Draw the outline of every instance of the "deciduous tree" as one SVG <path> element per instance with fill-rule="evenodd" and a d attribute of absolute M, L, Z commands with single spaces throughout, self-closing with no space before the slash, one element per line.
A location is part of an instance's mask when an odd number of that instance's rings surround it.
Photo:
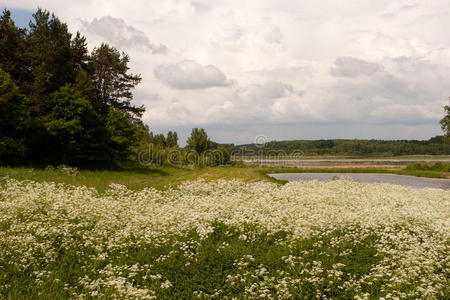
<path fill-rule="evenodd" d="M 44 122 L 49 138 L 49 142 L 52 146 L 52 151 L 48 154 L 49 162 L 56 163 L 83 163 L 104 160 L 108 153 L 106 142 L 107 133 L 92 106 L 90 102 L 84 98 L 69 86 L 65 86 L 58 91 L 52 94 L 48 104 L 50 105 L 49 114 L 44 117 Z"/>
<path fill-rule="evenodd" d="M 450 105 L 446 105 L 444 108 L 444 110 L 446 114 L 440 122 L 442 130 L 444 131 L 444 139 L 443 139 L 446 144 L 450 144 Z M 449 98 L 449 103 L 450 101 L 450 96 Z"/>
<path fill-rule="evenodd" d="M 132 153 L 134 148 L 138 145 L 139 130 L 127 114 L 123 111 L 115 108 L 111 108 L 107 117 L 106 123 L 106 127 L 108 131 L 109 135 L 109 147 L 111 156 L 110 157 L 110 161 L 123 161 L 129 159 Z"/>
<path fill-rule="evenodd" d="M 28 126 L 29 112 L 29 103 L 25 96 L 20 93 L 18 88 L 7 73 L 0 69 L 0 162 L 6 164 L 17 163 L 24 159 L 27 153 L 26 140 L 26 131 Z"/>
<path fill-rule="evenodd" d="M 167 133 L 166 142 L 166 146 L 169 147 L 174 147 L 178 146 L 178 139 L 177 132 L 173 131 L 174 132 L 170 131 Z"/>
<path fill-rule="evenodd" d="M 191 150 L 195 150 L 198 154 L 202 154 L 203 153 L 210 148 L 211 142 L 207 135 L 206 131 L 202 128 L 201 129 L 197 128 L 193 128 L 190 136 L 187 141 L 187 147 Z"/>

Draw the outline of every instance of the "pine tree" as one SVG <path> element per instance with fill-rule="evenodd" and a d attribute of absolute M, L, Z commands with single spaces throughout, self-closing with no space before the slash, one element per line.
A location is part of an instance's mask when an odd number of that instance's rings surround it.
<path fill-rule="evenodd" d="M 108 112 L 108 108 L 111 107 L 123 111 L 133 118 L 140 118 L 145 110 L 144 106 L 137 107 L 131 104 L 133 97 L 131 90 L 141 81 L 141 76 L 127 73 L 129 69 L 128 65 L 130 58 L 125 52 L 121 53 L 115 48 L 103 43 L 100 47 L 96 48 L 92 51 L 89 66 L 96 93 L 96 98 L 98 102 L 103 108 L 103 112 Z"/>
<path fill-rule="evenodd" d="M 10 11 L 5 9 L 0 19 L 0 68 L 10 75 L 11 79 L 18 85 L 30 80 L 31 74 L 24 59 L 23 53 L 25 48 L 25 40 L 26 30 L 17 28 L 12 20 Z"/>

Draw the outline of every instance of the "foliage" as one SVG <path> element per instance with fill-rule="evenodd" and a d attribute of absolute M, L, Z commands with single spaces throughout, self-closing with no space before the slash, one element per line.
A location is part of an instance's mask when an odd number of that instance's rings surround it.
<path fill-rule="evenodd" d="M 48 104 L 45 102 L 50 99 L 48 96 L 62 87 L 75 81 L 76 73 L 80 66 L 84 64 L 87 57 L 79 54 L 81 46 L 81 51 L 86 51 L 86 44 L 82 43 L 79 36 L 72 40 L 72 35 L 68 30 L 67 24 L 62 22 L 52 14 L 44 10 L 38 9 L 33 15 L 34 20 L 30 22 L 29 27 L 25 40 L 25 51 L 26 59 L 32 74 L 32 81 L 28 82 L 28 87 L 25 83 L 23 88 L 26 93 L 29 93 L 36 110 L 42 114 L 47 113 Z"/>
<path fill-rule="evenodd" d="M 446 144 L 450 144 L 450 105 L 446 105 L 444 108 L 444 110 L 446 114 L 440 121 L 441 127 L 444 133 L 444 141 Z"/>
<path fill-rule="evenodd" d="M 210 149 L 211 142 L 208 137 L 206 132 L 202 127 L 201 129 L 197 128 L 193 128 L 190 136 L 187 141 L 187 148 L 190 150 L 195 150 L 197 154 L 201 154 L 205 152 L 206 150 Z"/>
<path fill-rule="evenodd" d="M 9 75 L 0 68 L 0 162 L 5 163 L 16 164 L 22 160 L 27 154 L 27 148 L 24 136 L 26 135 L 29 124 L 28 125 L 29 111 L 29 103 L 25 96 L 20 93 L 18 88 L 11 79 Z"/>
<path fill-rule="evenodd" d="M 204 163 L 205 165 L 210 166 L 227 165 L 230 161 L 230 153 L 222 146 L 218 146 L 216 149 L 207 151 L 205 154 Z"/>
<path fill-rule="evenodd" d="M 102 43 L 100 47 L 94 49 L 91 54 L 89 64 L 89 68 L 92 73 L 92 80 L 96 93 L 96 99 L 105 111 L 110 107 L 124 111 L 133 116 L 141 117 L 145 110 L 143 106 L 137 108 L 130 103 L 133 98 L 131 90 L 142 80 L 140 76 L 127 73 L 129 69 L 128 65 L 130 58 L 125 52 L 120 53 L 117 49 L 106 44 Z"/>
<path fill-rule="evenodd" d="M 177 132 L 168 131 L 166 139 L 165 144 L 165 145 L 170 148 L 173 147 L 177 147 L 178 145 L 178 137 Z"/>
<path fill-rule="evenodd" d="M 165 146 L 166 148 L 166 139 L 163 134 L 156 134 L 155 136 L 154 134 L 151 140 L 155 145 L 158 145 L 164 148 Z"/>
<path fill-rule="evenodd" d="M 133 147 L 137 146 L 138 129 L 133 123 L 129 116 L 126 112 L 117 109 L 111 108 L 106 120 L 106 127 L 108 131 L 110 138 L 109 142 L 109 146 L 111 153 L 111 160 L 114 161 L 126 160 L 129 159 L 133 151 Z"/>
<path fill-rule="evenodd" d="M 60 163 L 77 164 L 81 162 L 101 160 L 106 153 L 106 133 L 97 113 L 93 109 L 89 101 L 83 98 L 73 89 L 67 86 L 61 88 L 58 92 L 53 93 L 49 102 L 48 114 L 43 118 L 43 122 L 49 136 L 49 142 L 52 146 L 52 153 L 48 155 L 49 162 Z"/>
<path fill-rule="evenodd" d="M 355 139 L 351 140 L 338 139 L 334 140 L 303 140 L 281 141 L 273 141 L 266 143 L 263 147 L 253 144 L 242 145 L 236 146 L 231 150 L 232 154 L 239 156 L 244 155 L 251 156 L 266 155 L 264 156 L 292 155 L 299 159 L 305 155 L 336 155 L 359 156 L 388 156 L 411 155 L 419 155 L 423 154 L 432 155 L 450 155 L 450 144 L 445 144 L 442 136 L 437 136 L 426 141 L 410 140 L 399 140 L 395 141 L 379 140 L 359 140 Z"/>
<path fill-rule="evenodd" d="M 216 298 L 235 297 L 240 299 L 315 298 L 350 299 L 407 298 L 448 299 L 449 271 L 447 267 L 449 235 L 448 221 L 449 205 L 448 191 L 433 189 L 417 189 L 381 184 L 363 184 L 340 180 L 325 182 L 291 183 L 281 186 L 271 183 L 245 183 L 240 180 L 207 182 L 202 180 L 181 183 L 176 189 L 131 191 L 119 184 L 113 184 L 102 194 L 84 187 L 8 179 L 0 183 L 0 224 L 2 231 L 0 258 L 0 297 L 5 299 L 68 298 L 116 298 L 137 299 L 170 298 Z"/>
<path fill-rule="evenodd" d="M 96 93 L 92 82 L 90 79 L 89 74 L 84 69 L 80 69 L 82 70 L 79 70 L 76 76 L 75 83 L 73 87 L 78 93 L 81 96 L 86 99 L 95 99 L 95 93 Z M 101 108 L 95 100 L 93 104 L 91 100 L 91 103 L 96 111 L 101 111 Z M 98 106 L 93 106 L 96 105 Z"/>
<path fill-rule="evenodd" d="M 10 11 L 5 9 L 0 19 L 0 66 L 3 70 L 0 75 L 3 87 L 0 129 L 2 137 L 0 144 L 0 164 L 20 163 L 59 164 L 63 163 L 76 164 L 89 164 L 103 162 L 114 164 L 121 160 L 129 159 L 131 152 L 136 150 L 138 138 L 148 139 L 149 133 L 147 128 L 140 119 L 144 110 L 143 106 L 137 107 L 132 104 L 132 90 L 141 80 L 140 76 L 128 73 L 129 56 L 104 43 L 89 54 L 86 39 L 78 32 L 74 35 L 68 31 L 68 25 L 46 10 L 38 9 L 34 14 L 28 30 L 17 28 L 12 20 Z M 177 142 L 172 136 L 171 143 Z"/>
<path fill-rule="evenodd" d="M 29 73 L 23 52 L 24 52 L 24 42 L 26 33 L 24 29 L 17 28 L 11 18 L 10 11 L 4 9 L 2 16 L 0 18 L 0 67 L 4 72 L 9 73 L 12 78 L 16 83 L 20 83 L 26 80 L 29 75 Z"/>
<path fill-rule="evenodd" d="M 450 172 L 450 163 L 448 162 L 438 162 L 434 163 L 417 163 L 411 164 L 406 167 L 406 170 L 416 170 L 433 171 Z"/>

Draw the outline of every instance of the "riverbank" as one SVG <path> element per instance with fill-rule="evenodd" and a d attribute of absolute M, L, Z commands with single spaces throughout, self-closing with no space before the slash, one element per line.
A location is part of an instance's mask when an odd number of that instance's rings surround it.
<path fill-rule="evenodd" d="M 60 183 L 65 183 L 77 186 L 86 186 L 95 188 L 100 191 L 106 190 L 111 183 L 116 183 L 124 185 L 130 189 L 137 190 L 147 187 L 153 187 L 159 189 L 165 189 L 171 186 L 175 186 L 184 181 L 189 180 L 204 179 L 209 182 L 221 179 L 238 179 L 246 182 L 267 181 L 282 183 L 266 175 L 270 173 L 376 173 L 407 175 L 434 178 L 450 178 L 449 163 L 417 163 L 395 168 L 375 167 L 341 167 L 332 167 L 324 165 L 319 167 L 266 167 L 239 165 L 200 168 L 190 167 L 177 168 L 168 166 L 158 167 L 127 167 L 108 170 L 104 169 L 95 170 L 89 169 L 79 169 L 67 167 L 41 169 L 37 168 L 18 168 L 0 167 L 0 179 L 11 178 L 19 180 L 48 181 Z"/>

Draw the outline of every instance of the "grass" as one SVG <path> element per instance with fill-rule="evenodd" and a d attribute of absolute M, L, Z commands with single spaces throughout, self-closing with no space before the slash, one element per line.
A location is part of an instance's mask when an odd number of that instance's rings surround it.
<path fill-rule="evenodd" d="M 275 182 L 277 181 L 267 176 L 257 168 L 225 166 L 215 167 L 193 168 L 186 167 L 180 168 L 163 166 L 165 167 L 133 167 L 121 169 L 107 170 L 80 170 L 71 173 L 56 169 L 51 170 L 30 168 L 18 168 L 0 167 L 0 177 L 7 177 L 22 180 L 31 180 L 39 182 L 48 181 L 63 183 L 79 186 L 86 186 L 95 188 L 100 191 L 105 190 L 112 183 L 122 184 L 126 186 L 130 189 L 135 190 L 145 187 L 153 187 L 159 189 L 164 189 L 168 186 L 175 186 L 184 181 L 202 178 L 206 180 L 229 179 L 237 178 L 247 181 L 258 181 L 263 180 Z"/>
<path fill-rule="evenodd" d="M 112 183 L 122 184 L 133 190 L 149 187 L 164 189 L 169 186 L 175 187 L 183 181 L 201 178 L 206 180 L 231 179 L 241 179 L 248 182 L 261 181 L 282 182 L 269 177 L 267 173 L 325 173 L 329 172 L 336 173 L 386 173 L 436 178 L 449 178 L 450 174 L 449 169 L 450 163 L 417 163 L 400 170 L 394 170 L 378 168 L 305 168 L 271 167 L 229 166 L 195 168 L 183 167 L 132 167 L 110 170 L 85 170 L 70 171 L 58 169 L 16 168 L 0 167 L 0 178 L 8 177 L 20 180 L 49 181 L 74 185 L 93 187 L 102 192 Z"/>

